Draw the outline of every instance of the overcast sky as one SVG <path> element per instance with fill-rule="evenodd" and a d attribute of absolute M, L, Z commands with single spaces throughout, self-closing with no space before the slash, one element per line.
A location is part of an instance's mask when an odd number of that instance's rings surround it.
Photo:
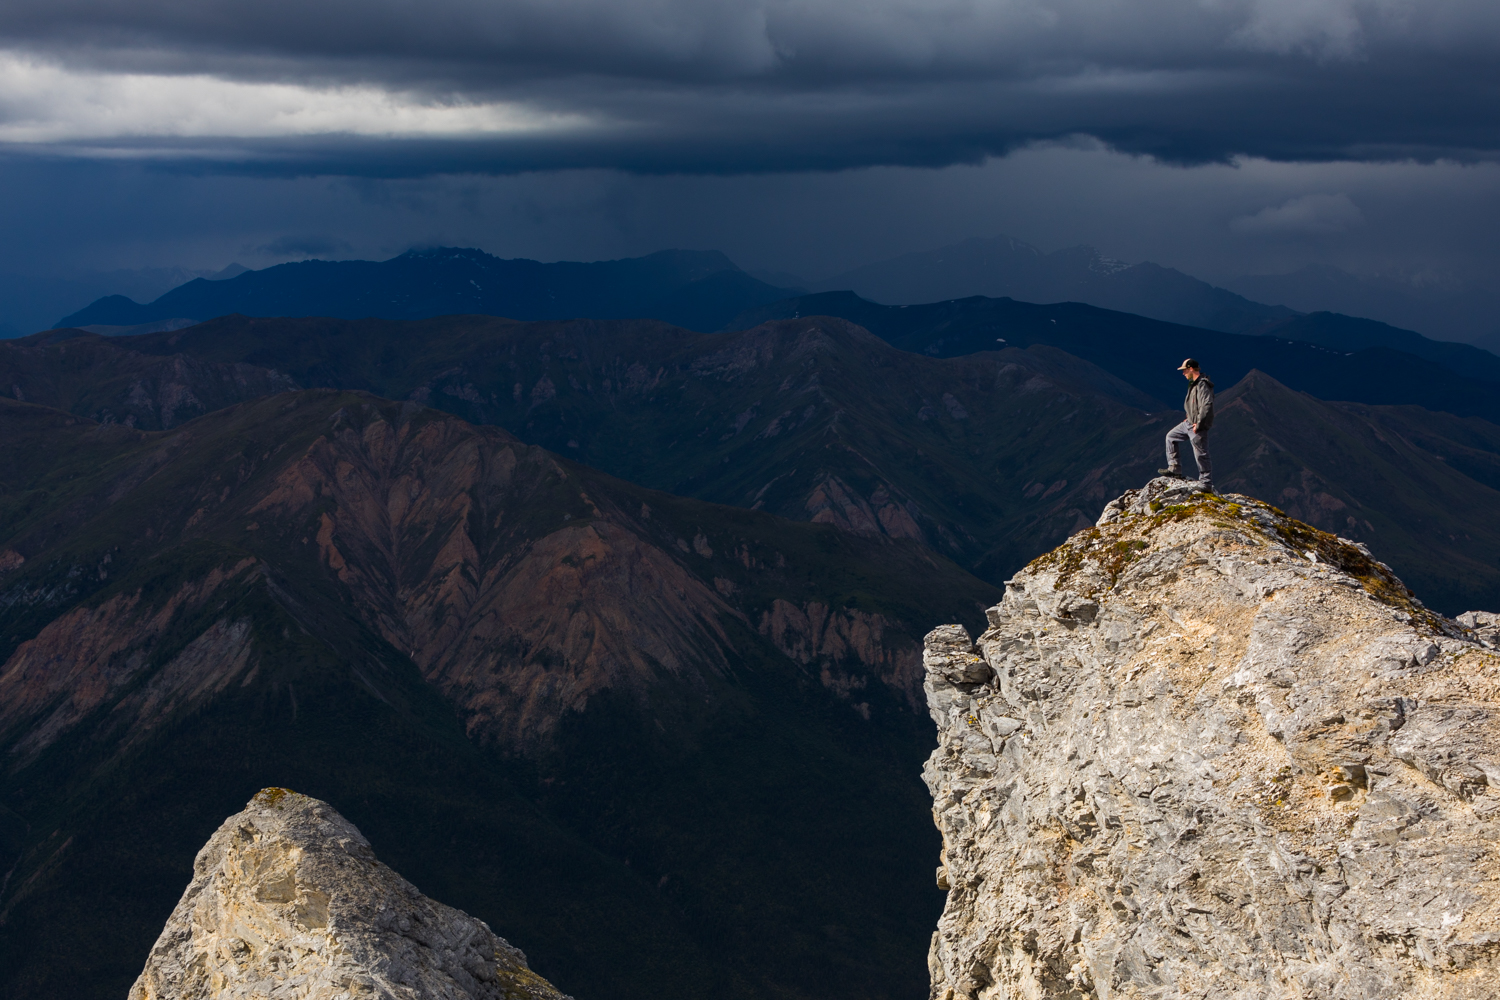
<path fill-rule="evenodd" d="M 1048 249 L 1087 242 L 1126 260 L 1153 259 L 1209 278 L 1313 263 L 1474 279 L 1500 265 L 1500 3 L 1474 0 L 428 0 L 9 0 L 0 7 L 0 220 L 0 270 L 263 264 L 303 256 L 389 256 L 415 244 L 454 243 L 540 259 L 598 259 L 678 246 L 723 249 L 747 268 L 780 268 L 815 277 L 895 253 L 1004 232 Z"/>

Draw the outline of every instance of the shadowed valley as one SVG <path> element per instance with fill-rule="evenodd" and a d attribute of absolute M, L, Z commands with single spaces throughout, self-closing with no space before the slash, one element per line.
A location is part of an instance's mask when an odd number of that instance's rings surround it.
<path fill-rule="evenodd" d="M 895 995 L 920 985 L 920 951 L 938 901 L 925 860 L 932 836 L 912 763 L 921 753 L 919 637 L 934 620 L 976 616 L 996 591 L 912 542 L 879 541 L 637 488 L 430 408 L 316 389 L 262 398 L 160 433 L 94 423 L 38 406 L 6 401 L 4 517 L 0 699 L 4 802 L 29 824 L 3 904 L 5 988 L 31 996 L 118 995 L 130 983 L 205 834 L 247 790 L 280 783 L 335 798 L 422 885 L 481 917 L 528 950 L 537 968 L 581 994 L 635 996 L 642 990 L 739 996 Z M 78 933 L 96 942 L 82 959 L 65 963 L 57 949 Z M 752 958 L 766 946 L 783 956 L 773 967 Z"/>

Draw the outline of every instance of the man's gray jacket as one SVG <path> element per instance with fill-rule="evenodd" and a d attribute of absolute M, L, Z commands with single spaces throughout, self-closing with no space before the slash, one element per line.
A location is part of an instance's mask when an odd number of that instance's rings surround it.
<path fill-rule="evenodd" d="M 1214 384 L 1201 374 L 1190 386 L 1185 397 L 1184 406 L 1187 423 L 1198 426 L 1198 433 L 1205 433 L 1211 426 L 1214 418 L 1213 397 Z"/>

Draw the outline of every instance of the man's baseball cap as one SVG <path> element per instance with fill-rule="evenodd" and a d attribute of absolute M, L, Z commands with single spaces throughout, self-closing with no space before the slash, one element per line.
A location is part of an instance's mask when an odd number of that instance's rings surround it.
<path fill-rule="evenodd" d="M 1191 368 L 1196 370 L 1200 368 L 1198 361 L 1192 358 L 1186 358 L 1179 367 L 1178 370 L 1183 370 Z"/>

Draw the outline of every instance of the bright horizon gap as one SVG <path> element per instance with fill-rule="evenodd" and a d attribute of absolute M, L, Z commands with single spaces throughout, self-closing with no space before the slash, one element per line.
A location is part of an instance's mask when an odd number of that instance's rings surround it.
<path fill-rule="evenodd" d="M 10 51 L 0 53 L 0 142 L 26 145 L 154 138 L 260 138 L 347 135 L 396 138 L 490 138 L 510 135 L 574 131 L 596 124 L 584 114 L 540 111 L 518 102 L 439 102 L 410 92 L 364 85 L 317 87 L 299 84 L 233 81 L 206 74 L 181 75 L 76 71 Z"/>

